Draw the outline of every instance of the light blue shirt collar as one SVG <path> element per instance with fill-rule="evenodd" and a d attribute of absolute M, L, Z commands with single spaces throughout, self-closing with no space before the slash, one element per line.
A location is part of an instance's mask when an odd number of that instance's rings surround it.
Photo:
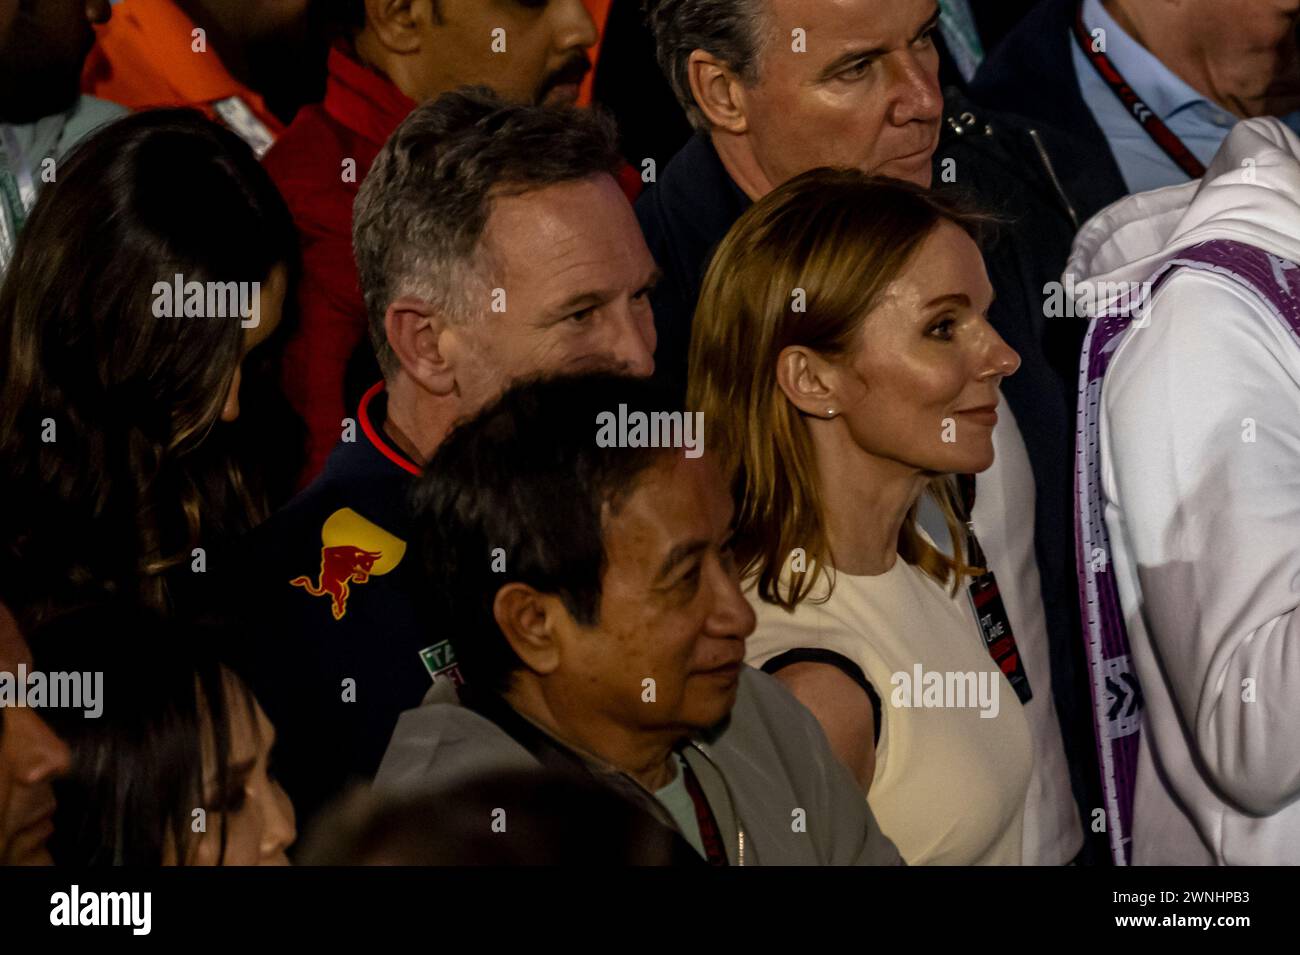
<path fill-rule="evenodd" d="M 1100 0 L 1085 0 L 1083 10 L 1084 21 L 1090 32 L 1098 28 L 1105 30 L 1106 53 L 1114 66 L 1144 102 L 1157 116 L 1166 121 L 1175 114 L 1187 108 L 1203 104 L 1228 117 L 1229 124 L 1236 120 L 1174 73 L 1155 56 L 1129 35 L 1105 9 Z"/>

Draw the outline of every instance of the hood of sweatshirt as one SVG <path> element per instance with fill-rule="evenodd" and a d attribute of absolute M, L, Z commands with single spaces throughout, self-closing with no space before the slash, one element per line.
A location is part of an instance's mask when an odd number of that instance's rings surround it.
<path fill-rule="evenodd" d="M 1246 119 L 1233 128 L 1201 180 L 1125 197 L 1102 211 L 1085 224 L 1076 238 L 1066 272 L 1076 282 L 1109 283 L 1145 281 L 1179 251 L 1208 240 L 1236 240 L 1291 261 L 1300 261 L 1300 139 L 1274 117 Z"/>

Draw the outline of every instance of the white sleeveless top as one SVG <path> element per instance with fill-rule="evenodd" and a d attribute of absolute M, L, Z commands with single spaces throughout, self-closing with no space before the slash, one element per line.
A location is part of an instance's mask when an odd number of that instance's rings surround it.
<path fill-rule="evenodd" d="M 758 599 L 751 585 L 746 594 L 758 616 L 757 631 L 747 640 L 746 661 L 755 667 L 790 650 L 811 648 L 834 651 L 859 666 L 881 700 L 881 725 L 868 801 L 883 831 L 895 842 L 904 860 L 911 865 L 1017 865 L 1021 863 L 1023 816 L 1034 759 L 1029 725 L 1017 696 L 986 650 L 964 587 L 955 596 L 899 556 L 890 570 L 874 577 L 838 574 L 828 602 L 815 603 L 827 593 L 827 574 L 793 613 Z"/>

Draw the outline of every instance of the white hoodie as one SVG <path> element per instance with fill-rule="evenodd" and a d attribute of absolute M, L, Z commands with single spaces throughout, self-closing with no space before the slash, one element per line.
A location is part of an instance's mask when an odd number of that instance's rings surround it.
<path fill-rule="evenodd" d="M 1235 282 L 1207 271 L 1183 269 L 1167 280 L 1151 301 L 1148 322 L 1138 321 L 1121 339 L 1102 390 L 1100 432 L 1105 518 L 1136 671 L 1145 697 L 1134 810 L 1132 858 L 1136 864 L 1300 864 L 1300 475 L 1300 345 L 1266 306 Z M 1173 253 L 1209 239 L 1234 239 L 1292 261 L 1300 261 L 1300 139 L 1274 119 L 1242 121 L 1226 140 L 1203 180 L 1129 197 L 1098 214 L 1080 231 L 1066 274 L 1096 282 L 1145 282 Z"/>

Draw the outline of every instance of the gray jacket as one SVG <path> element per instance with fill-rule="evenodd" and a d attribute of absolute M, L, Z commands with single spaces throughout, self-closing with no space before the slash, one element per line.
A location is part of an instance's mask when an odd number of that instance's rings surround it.
<path fill-rule="evenodd" d="M 725 840 L 729 861 L 734 865 L 889 865 L 901 863 L 896 847 L 881 832 L 863 796 L 848 771 L 837 761 L 816 719 L 772 677 L 748 666 L 742 669 L 736 703 L 728 720 L 708 733 L 693 738 L 681 751 L 698 780 Z M 490 720 L 455 703 L 429 701 L 402 714 L 373 784 L 377 792 L 393 794 L 446 789 L 485 773 L 537 767 L 538 759 Z M 670 817 L 661 809 L 655 815 L 671 827 Z M 652 797 L 644 802 L 659 809 Z"/>

